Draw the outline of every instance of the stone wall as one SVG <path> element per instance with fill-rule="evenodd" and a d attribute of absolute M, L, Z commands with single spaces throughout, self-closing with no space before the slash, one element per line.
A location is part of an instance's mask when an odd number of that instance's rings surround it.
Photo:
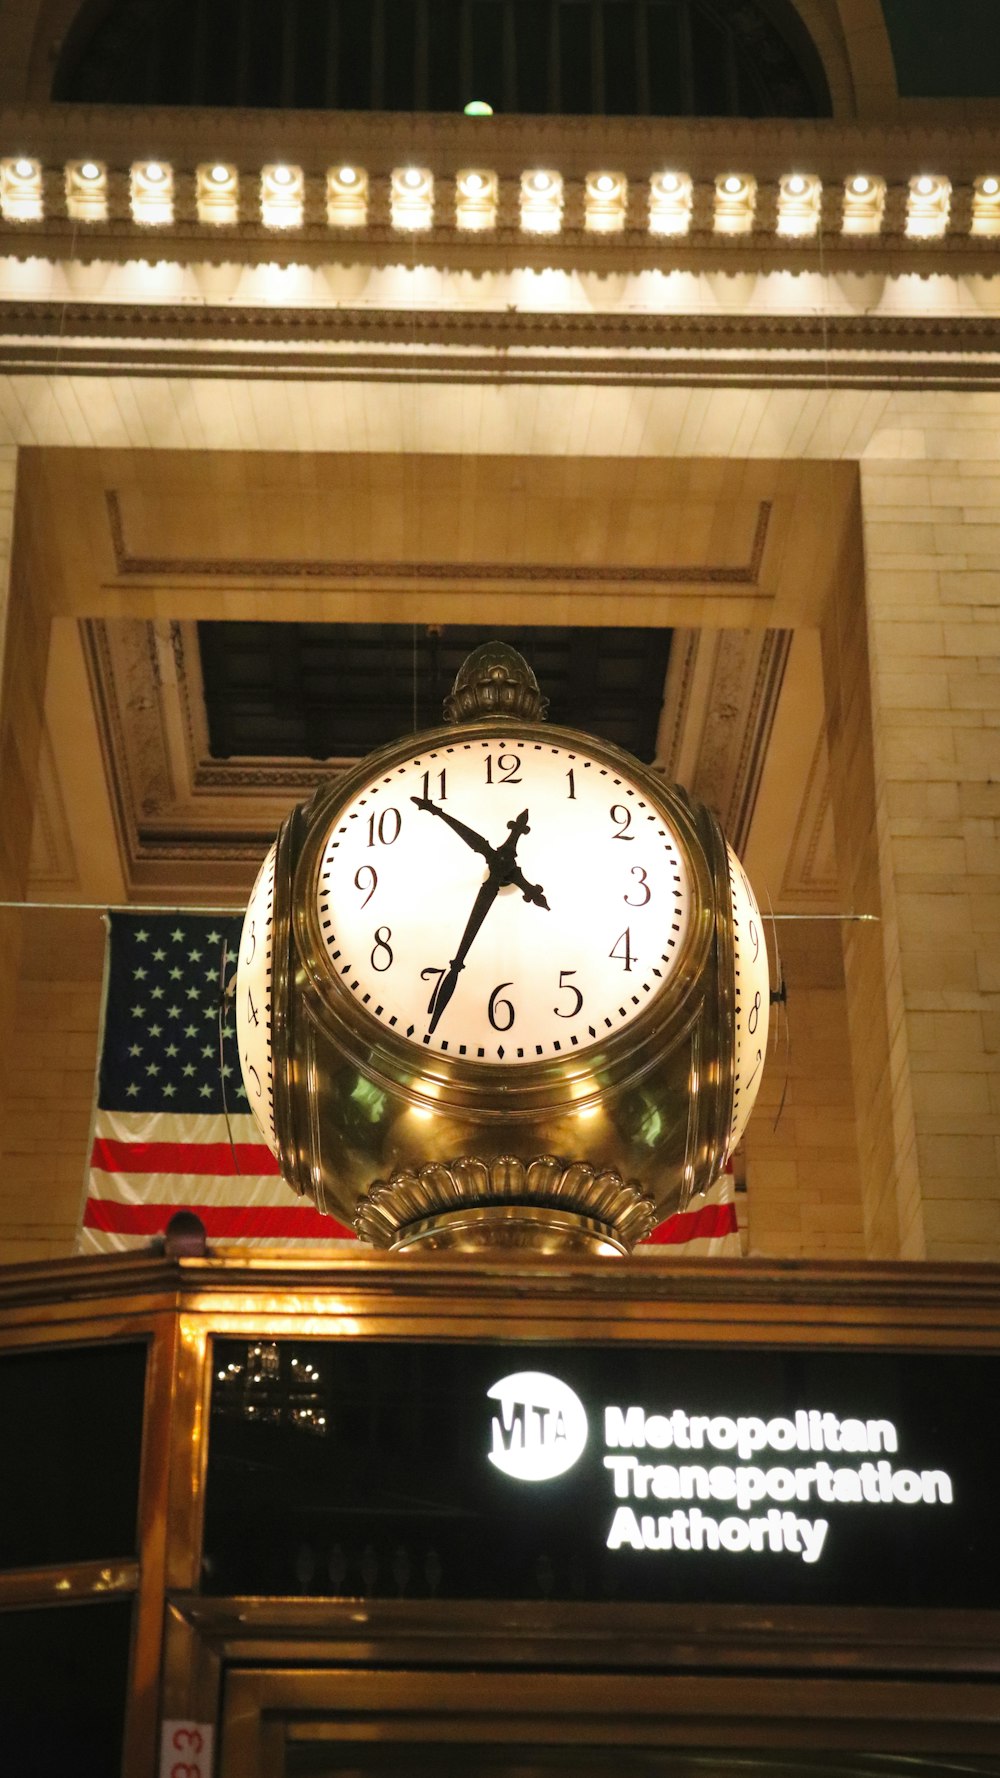
<path fill-rule="evenodd" d="M 766 1069 L 746 1137 L 748 1251 L 751 1256 L 777 1258 L 864 1258 L 866 1254 L 854 1095 L 839 922 L 779 922 L 781 961 L 787 989 L 787 1005 L 772 1009 L 772 1033 Z"/>
<path fill-rule="evenodd" d="M 7 1103 L 0 1146 L 0 1263 L 66 1256 L 73 1253 L 83 1195 L 97 1061 L 103 972 L 104 926 L 99 914 L 34 908 L 21 914 L 21 964 L 14 1011 L 15 1038 L 7 1082 Z"/>
<path fill-rule="evenodd" d="M 1000 449 L 996 396 L 937 396 L 932 408 L 919 396 L 898 399 L 895 427 L 881 435 L 862 469 L 872 703 L 876 724 L 876 769 L 881 779 L 879 840 L 883 879 L 893 890 L 885 912 L 897 1143 L 912 1131 L 900 1203 L 900 1252 L 909 1258 L 1000 1259 L 1000 837 Z"/>

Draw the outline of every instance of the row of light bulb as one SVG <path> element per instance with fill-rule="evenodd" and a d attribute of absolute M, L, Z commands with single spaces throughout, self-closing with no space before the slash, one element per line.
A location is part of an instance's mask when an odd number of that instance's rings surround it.
<path fill-rule="evenodd" d="M 651 234 L 684 236 L 691 227 L 696 185 L 689 174 L 662 170 L 649 179 L 647 221 Z M 519 222 L 525 232 L 557 234 L 563 225 L 565 190 L 561 173 L 535 168 L 520 176 Z M 818 176 L 794 172 L 778 180 L 775 225 L 778 234 L 807 237 L 820 228 L 823 187 Z M 301 167 L 276 162 L 260 172 L 260 214 L 266 227 L 299 227 L 304 219 L 305 177 Z M 932 238 L 948 232 L 953 186 L 943 175 L 919 174 L 908 180 L 905 231 L 917 238 Z M 170 163 L 152 160 L 134 163 L 130 170 L 130 205 L 136 223 L 170 225 L 174 218 L 174 175 Z M 430 228 L 434 218 L 434 176 L 429 169 L 411 166 L 394 169 L 389 176 L 390 221 L 396 229 Z M 10 223 L 43 219 L 41 162 L 23 156 L 0 160 L 0 215 Z M 629 205 L 629 181 L 623 173 L 597 170 L 583 179 L 584 225 L 593 232 L 614 233 L 625 228 Z M 240 177 L 237 168 L 222 161 L 200 165 L 195 172 L 197 218 L 208 225 L 239 222 Z M 732 171 L 715 178 L 712 225 L 721 234 L 749 233 L 757 222 L 758 184 L 753 175 Z M 465 169 L 455 179 L 455 224 L 461 229 L 480 230 L 496 227 L 500 181 L 495 171 Z M 858 171 L 843 182 L 841 227 L 846 234 L 877 234 L 882 230 L 887 187 L 884 178 Z M 347 163 L 326 172 L 327 221 L 333 226 L 360 227 L 368 221 L 369 181 L 365 169 Z M 108 175 L 103 163 L 88 159 L 66 163 L 65 172 L 67 211 L 75 221 L 106 220 Z M 973 234 L 1000 235 L 1000 176 L 984 173 L 973 182 L 969 227 Z"/>

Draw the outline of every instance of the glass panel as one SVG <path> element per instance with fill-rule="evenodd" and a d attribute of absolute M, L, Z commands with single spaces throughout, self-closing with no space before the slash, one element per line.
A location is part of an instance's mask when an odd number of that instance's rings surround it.
<path fill-rule="evenodd" d="M 1000 1428 L 982 1406 L 996 1395 L 1000 1360 L 986 1356 L 737 1350 L 685 1349 L 386 1344 L 346 1340 L 215 1345 L 203 1583 L 210 1592 L 367 1597 L 680 1601 L 889 1606 L 994 1607 L 1000 1594 L 1000 1533 L 994 1509 L 995 1478 L 1000 1472 Z"/>
<path fill-rule="evenodd" d="M 130 1555 L 136 1551 L 146 1349 L 144 1344 L 111 1344 L 4 1354 L 0 1359 L 0 1407 L 5 1433 L 0 1445 L 0 1567 L 16 1568 Z"/>
<path fill-rule="evenodd" d="M 95 1778 L 114 1778 L 120 1773 L 127 1693 L 132 1602 L 117 1600 L 104 1603 L 73 1605 L 0 1613 L 0 1767 L 14 1778 L 55 1778 L 55 1774 Z"/>

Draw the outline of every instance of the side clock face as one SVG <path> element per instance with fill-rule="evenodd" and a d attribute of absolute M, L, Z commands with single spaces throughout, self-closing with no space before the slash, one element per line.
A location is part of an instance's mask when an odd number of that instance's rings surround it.
<path fill-rule="evenodd" d="M 763 933 L 763 923 L 748 879 L 732 848 L 726 843 L 734 937 L 735 990 L 734 996 L 735 1050 L 733 1105 L 728 1150 L 732 1153 L 743 1133 L 758 1090 L 767 1049 L 770 1003 L 768 958 Z"/>
<path fill-rule="evenodd" d="M 338 814 L 323 847 L 314 889 L 319 926 L 330 968 L 374 1023 L 423 1050 L 512 1069 L 585 1051 L 627 1029 L 671 979 L 683 954 L 692 915 L 691 883 L 684 852 L 665 812 L 623 771 L 579 749 L 508 731 L 441 742 L 374 776 Z"/>

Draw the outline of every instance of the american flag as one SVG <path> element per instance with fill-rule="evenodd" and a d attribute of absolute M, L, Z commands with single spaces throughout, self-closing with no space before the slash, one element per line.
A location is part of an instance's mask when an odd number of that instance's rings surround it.
<path fill-rule="evenodd" d="M 80 1241 L 81 1251 L 97 1252 L 147 1246 L 178 1209 L 193 1210 L 202 1220 L 209 1240 L 223 1245 L 323 1249 L 354 1239 L 352 1232 L 301 1199 L 286 1184 L 249 1111 L 236 1048 L 234 1011 L 222 976 L 235 973 L 242 917 L 128 912 L 110 914 L 104 1026 L 90 1162 Z"/>
<path fill-rule="evenodd" d="M 90 1161 L 80 1237 L 81 1252 L 100 1252 L 147 1246 L 180 1208 L 196 1212 L 213 1244 L 329 1251 L 355 1239 L 352 1231 L 303 1201 L 287 1186 L 249 1111 L 236 1048 L 234 1011 L 225 989 L 235 970 L 242 922 L 241 915 L 110 913 L 104 1025 Z M 660 1224 L 643 1248 L 668 1247 L 673 1257 L 736 1257 L 741 1253 L 730 1172 L 690 1209 Z"/>

